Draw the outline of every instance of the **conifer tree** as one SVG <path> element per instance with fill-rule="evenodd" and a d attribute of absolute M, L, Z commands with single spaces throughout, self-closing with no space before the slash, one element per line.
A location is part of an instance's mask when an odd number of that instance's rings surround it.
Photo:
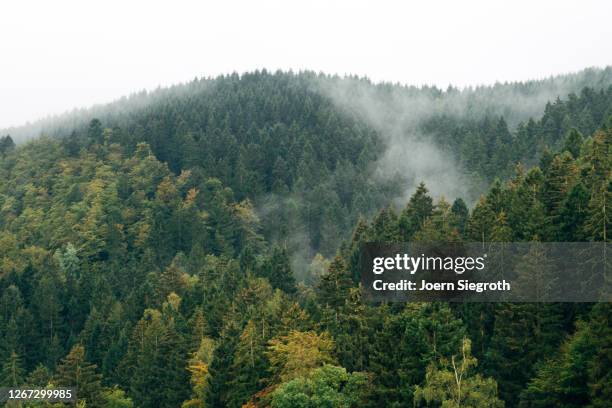
<path fill-rule="evenodd" d="M 558 234 L 557 236 L 559 241 L 573 242 L 586 240 L 584 224 L 587 218 L 590 195 L 587 189 L 582 182 L 578 182 L 574 186 L 564 200 L 559 213 L 558 222 Z"/>
<path fill-rule="evenodd" d="M 581 133 L 573 127 L 568 133 L 565 139 L 563 149 L 564 151 L 568 151 L 573 157 L 575 159 L 579 157 L 584 139 Z"/>
<path fill-rule="evenodd" d="M 457 230 L 460 234 L 464 234 L 467 226 L 467 222 L 469 217 L 469 211 L 467 206 L 464 200 L 460 198 L 454 200 L 452 205 L 451 210 L 453 217 L 451 222 L 451 226 Z"/>
<path fill-rule="evenodd" d="M 425 219 L 431 215 L 434 207 L 432 198 L 428 194 L 428 190 L 422 181 L 418 186 L 415 192 L 411 197 L 407 205 L 401 213 L 399 219 L 399 226 L 403 241 L 409 241 L 415 233 L 419 231 L 422 226 Z"/>
<path fill-rule="evenodd" d="M 262 267 L 263 276 L 268 279 L 273 288 L 277 288 L 289 293 L 295 292 L 295 279 L 292 272 L 289 257 L 286 248 L 275 245 L 272 249 L 271 254 Z"/>
<path fill-rule="evenodd" d="M 235 315 L 230 315 L 227 319 L 217 346 L 214 351 L 212 360 L 209 369 L 209 378 L 208 387 L 206 391 L 205 406 L 213 408 L 222 408 L 227 407 L 230 402 L 233 389 L 231 384 L 234 377 L 234 373 L 232 369 L 234 362 L 234 358 L 240 337 L 240 330 Z"/>
<path fill-rule="evenodd" d="M 15 144 L 13 140 L 10 135 L 6 135 L 2 137 L 0 137 L 0 156 L 3 156 L 11 152 L 15 148 Z"/>
<path fill-rule="evenodd" d="M 349 274 L 343 257 L 338 253 L 332 261 L 326 274 L 322 276 L 318 286 L 318 297 L 320 300 L 321 304 L 334 309 L 340 308 L 344 303 L 348 296 L 348 292 L 353 283 Z"/>
<path fill-rule="evenodd" d="M 608 242 L 610 239 L 610 229 L 612 225 L 612 217 L 610 211 L 610 205 L 612 202 L 612 180 L 593 191 L 587 210 L 587 213 L 584 225 L 584 231 L 586 238 L 590 241 L 599 241 Z"/>
<path fill-rule="evenodd" d="M 90 363 L 85 359 L 85 350 L 83 346 L 76 344 L 58 366 L 55 376 L 54 384 L 60 387 L 76 387 L 78 399 L 86 401 L 87 405 L 94 407 L 101 406 L 101 394 L 102 390 L 101 381 L 101 375 L 97 373 L 97 366 Z"/>
<path fill-rule="evenodd" d="M 21 359 L 17 353 L 12 352 L 7 360 L 2 364 L 2 370 L 0 374 L 1 382 L 3 386 L 12 387 L 21 387 L 24 383 L 25 377 L 25 373 L 22 364 Z"/>
<path fill-rule="evenodd" d="M 47 367 L 41 364 L 39 364 L 28 376 L 25 383 L 31 386 L 41 387 L 46 387 L 52 379 L 52 375 Z"/>
<path fill-rule="evenodd" d="M 481 197 L 480 201 L 476 205 L 468 222 L 467 234 L 469 239 L 478 242 L 490 242 L 492 231 L 495 219 L 495 214 L 484 197 Z"/>
<path fill-rule="evenodd" d="M 236 348 L 232 369 L 236 373 L 231 382 L 232 391 L 229 396 L 228 407 L 241 407 L 252 396 L 264 387 L 263 377 L 269 367 L 265 354 L 265 345 L 266 339 L 258 329 L 254 321 L 249 320 L 242 333 Z"/>

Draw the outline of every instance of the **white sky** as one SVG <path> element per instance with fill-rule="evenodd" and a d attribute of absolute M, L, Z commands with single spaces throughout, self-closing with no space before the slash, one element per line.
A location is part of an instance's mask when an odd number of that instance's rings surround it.
<path fill-rule="evenodd" d="M 366 75 L 377 81 L 383 80 L 413 84 L 434 84 L 445 87 L 450 83 L 458 86 L 545 77 L 554 74 L 576 71 L 586 67 L 612 65 L 612 1 L 518 1 L 466 1 L 366 1 L 302 0 L 199 1 L 67 0 L 0 0 L 0 129 L 71 109 L 109 101 L 136 91 L 234 71 L 242 72 L 259 68 L 308 69 L 330 73 Z"/>

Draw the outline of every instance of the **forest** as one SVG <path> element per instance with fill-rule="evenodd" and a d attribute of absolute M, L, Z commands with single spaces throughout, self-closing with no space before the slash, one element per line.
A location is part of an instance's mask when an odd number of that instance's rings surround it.
<path fill-rule="evenodd" d="M 204 79 L 131 97 L 1 134 L 0 146 L 0 386 L 78 387 L 78 406 L 97 407 L 608 407 L 612 398 L 612 306 L 608 303 L 374 303 L 364 300 L 359 281 L 359 249 L 365 242 L 573 242 L 610 241 L 612 185 L 612 68 L 541 80 L 459 90 L 372 83 L 365 78 L 328 76 L 323 74 L 261 71 Z M 437 183 L 445 175 L 462 175 L 465 197 L 445 194 Z M 410 174 L 402 163 L 390 165 L 390 151 L 415 151 Z M 448 157 L 445 164 L 414 164 L 426 151 L 430 160 Z M 524 265 L 525 272 L 540 270 L 545 260 L 536 258 Z"/>

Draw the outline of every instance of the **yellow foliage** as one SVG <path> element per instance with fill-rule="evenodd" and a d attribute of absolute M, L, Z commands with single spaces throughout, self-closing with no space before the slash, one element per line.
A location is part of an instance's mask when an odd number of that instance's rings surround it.
<path fill-rule="evenodd" d="M 293 330 L 287 335 L 271 340 L 268 349 L 267 355 L 272 366 L 276 369 L 276 373 L 280 378 L 281 382 L 286 382 L 295 378 L 308 375 L 310 371 L 326 364 L 334 364 L 335 360 L 331 354 L 335 346 L 333 341 L 330 336 L 326 332 L 319 334 L 313 331 L 302 332 Z"/>
<path fill-rule="evenodd" d="M 191 171 L 189 170 L 183 170 L 177 179 L 177 183 L 179 186 L 183 186 L 188 181 L 191 176 Z"/>
<path fill-rule="evenodd" d="M 45 261 L 49 257 L 49 252 L 42 248 L 35 246 L 29 246 L 21 251 L 21 257 L 26 260 L 31 264 L 38 269 L 42 269 L 44 265 Z"/>
<path fill-rule="evenodd" d="M 188 370 L 191 374 L 191 382 L 194 388 L 204 388 L 207 383 L 207 376 L 209 371 L 208 369 L 208 365 L 203 362 L 199 360 L 192 360 L 188 367 Z"/>
<path fill-rule="evenodd" d="M 159 184 L 157 187 L 156 196 L 157 199 L 163 202 L 167 202 L 171 201 L 177 197 L 177 190 L 170 177 L 166 176 Z"/>
<path fill-rule="evenodd" d="M 199 190 L 195 188 L 191 188 L 188 192 L 183 204 L 183 207 L 187 208 L 192 206 L 194 204 L 195 200 L 196 199 L 199 192 Z"/>

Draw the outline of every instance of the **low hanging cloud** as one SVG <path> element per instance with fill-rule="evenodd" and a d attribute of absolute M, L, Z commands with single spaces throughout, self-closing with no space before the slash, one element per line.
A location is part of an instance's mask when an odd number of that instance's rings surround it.
<path fill-rule="evenodd" d="M 426 135 L 419 130 L 419 125 L 437 113 L 435 106 L 438 101 L 422 92 L 401 94 L 394 88 L 377 87 L 360 81 L 345 79 L 321 87 L 322 91 L 341 109 L 363 120 L 377 132 L 385 147 L 385 151 L 376 164 L 375 170 L 372 176 L 375 180 L 383 181 L 399 175 L 405 184 L 405 188 L 398 200 L 398 204 L 404 203 L 420 182 L 424 182 L 435 197 L 444 196 L 450 198 L 471 196 L 469 179 L 453 156 L 439 147 Z"/>
<path fill-rule="evenodd" d="M 557 98 L 566 99 L 569 93 L 579 93 L 583 87 L 588 86 L 598 89 L 612 84 L 612 69 L 608 67 L 603 69 L 591 68 L 578 73 L 519 83 L 501 83 L 490 86 L 469 87 L 461 90 L 450 87 L 445 91 L 432 87 L 420 87 L 391 84 L 374 84 L 366 79 L 329 77 L 320 78 L 315 85 L 318 91 L 330 98 L 339 109 L 364 121 L 376 131 L 387 149 L 379 159 L 372 178 L 385 180 L 400 174 L 406 186 L 397 202 L 404 203 L 421 181 L 425 183 L 435 197 L 445 196 L 450 199 L 460 197 L 472 202 L 485 187 L 480 180 L 474 180 L 458 162 L 458 157 L 444 146 L 434 142 L 432 135 L 423 133 L 423 124 L 432 118 L 443 116 L 469 121 L 503 116 L 512 131 L 519 123 L 542 116 L 547 102 L 554 102 Z"/>

